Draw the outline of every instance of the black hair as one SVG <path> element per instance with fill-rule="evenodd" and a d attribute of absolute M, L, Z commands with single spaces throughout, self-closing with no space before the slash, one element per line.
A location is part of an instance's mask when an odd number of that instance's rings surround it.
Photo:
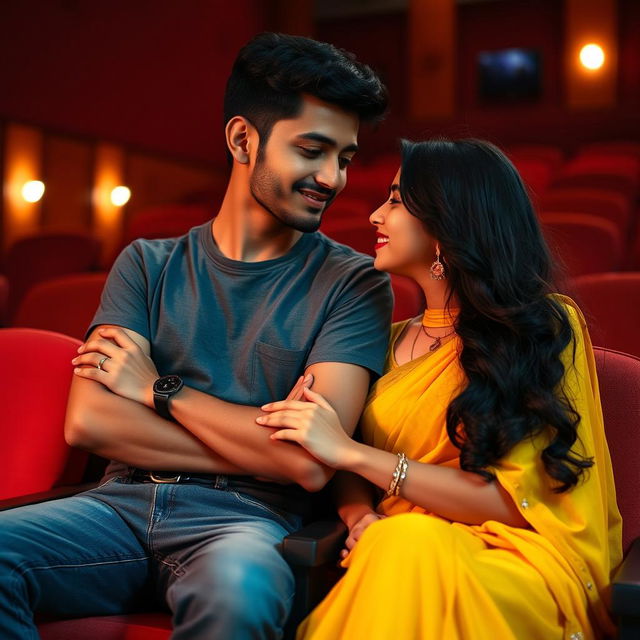
<path fill-rule="evenodd" d="M 576 485 L 581 474 L 594 463 L 572 451 L 580 418 L 561 388 L 565 370 L 559 355 L 572 344 L 575 352 L 575 339 L 567 314 L 561 304 L 552 296 L 552 262 L 534 210 L 517 170 L 499 149 L 487 142 L 471 139 L 453 141 L 440 139 L 416 143 L 402 141 L 400 192 L 405 206 L 439 243 L 448 280 L 449 296 L 456 295 L 461 310 L 454 325 L 462 343 L 460 362 L 468 382 L 450 404 L 447 413 L 447 432 L 452 442 L 460 449 L 460 467 L 479 474 L 489 481 L 495 477 L 488 467 L 495 466 L 518 443 L 549 428 L 549 440 L 541 455 L 546 473 L 552 478 L 555 492 L 563 492 Z"/>
<path fill-rule="evenodd" d="M 275 122 L 295 117 L 301 111 L 303 94 L 308 94 L 356 114 L 364 122 L 378 122 L 384 115 L 387 108 L 387 92 L 385 86 L 370 67 L 357 61 L 354 55 L 330 44 L 299 36 L 266 32 L 256 36 L 240 50 L 227 83 L 224 101 L 224 125 L 237 114 L 244 117 L 258 130 L 261 150 L 265 146 Z"/>

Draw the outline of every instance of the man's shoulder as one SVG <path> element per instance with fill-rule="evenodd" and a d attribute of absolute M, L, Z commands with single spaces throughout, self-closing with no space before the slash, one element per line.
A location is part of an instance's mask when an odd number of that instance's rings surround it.
<path fill-rule="evenodd" d="M 174 237 L 153 239 L 139 238 L 133 241 L 121 252 L 131 258 L 139 260 L 146 264 L 163 264 L 167 261 L 169 257 L 177 251 L 181 251 L 192 241 L 197 239 L 199 231 L 199 227 L 194 227 L 185 234 Z"/>

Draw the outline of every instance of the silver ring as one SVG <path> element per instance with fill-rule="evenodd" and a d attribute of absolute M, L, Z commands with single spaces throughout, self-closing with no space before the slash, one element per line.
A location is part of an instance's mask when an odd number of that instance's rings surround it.
<path fill-rule="evenodd" d="M 106 360 L 110 359 L 109 358 L 108 356 L 104 356 L 99 362 L 97 366 L 97 369 L 101 371 L 103 371 L 103 367 L 102 366 Z"/>

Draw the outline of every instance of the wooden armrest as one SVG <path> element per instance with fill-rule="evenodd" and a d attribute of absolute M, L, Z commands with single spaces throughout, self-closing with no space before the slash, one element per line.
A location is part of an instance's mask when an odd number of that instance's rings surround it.
<path fill-rule="evenodd" d="M 97 483 L 93 482 L 79 485 L 73 485 L 57 487 L 47 491 L 24 495 L 0 500 L 0 511 L 28 505 L 71 496 L 90 489 L 96 487 Z"/>
<path fill-rule="evenodd" d="M 337 563 L 339 556 L 339 552 L 343 545 L 347 532 L 346 526 L 341 521 L 318 521 L 310 524 L 284 538 L 282 552 L 283 556 L 290 565 L 309 567 L 316 567 L 329 562 Z"/>

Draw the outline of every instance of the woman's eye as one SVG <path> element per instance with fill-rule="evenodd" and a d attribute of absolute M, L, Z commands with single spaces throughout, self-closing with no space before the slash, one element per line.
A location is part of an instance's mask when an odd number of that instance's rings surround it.
<path fill-rule="evenodd" d="M 389 203 L 394 204 L 400 204 L 401 202 L 399 199 L 392 197 L 389 198 Z"/>

